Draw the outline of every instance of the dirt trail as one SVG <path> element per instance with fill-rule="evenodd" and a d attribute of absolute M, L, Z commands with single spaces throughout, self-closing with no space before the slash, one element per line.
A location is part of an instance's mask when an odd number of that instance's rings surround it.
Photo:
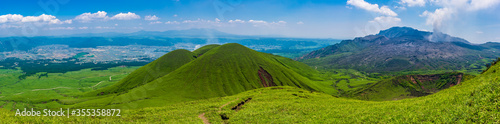
<path fill-rule="evenodd" d="M 462 77 L 463 74 L 459 74 L 458 77 L 457 85 L 461 83 Z"/>
<path fill-rule="evenodd" d="M 10 102 L 6 101 L 3 105 L 0 106 L 0 108 L 2 108 L 7 104 Z"/>
<path fill-rule="evenodd" d="M 203 123 L 206 124 L 210 124 L 209 120 L 204 116 L 206 114 L 204 113 L 203 113 L 198 116 L 198 117 L 203 120 Z"/>
<path fill-rule="evenodd" d="M 203 113 L 198 116 L 201 120 L 202 119 L 204 124 L 210 124 L 209 120 L 204 116 L 206 114 L 204 113 Z M 231 103 L 232 103 L 238 100 L 240 98 L 237 98 L 233 100 L 229 102 L 228 102 L 225 104 L 219 107 L 219 108 L 218 112 L 221 112 L 223 107 L 224 107 L 230 104 Z"/>
<path fill-rule="evenodd" d="M 89 88 L 93 88 L 97 86 L 103 82 L 105 81 L 102 81 L 97 84 Z"/>
<path fill-rule="evenodd" d="M 105 81 L 102 81 L 100 82 L 95 85 L 89 88 L 93 88 L 92 89 L 97 86 L 103 82 Z M 113 76 L 109 76 L 109 81 L 112 81 L 112 77 L 117 75 L 111 75 Z"/>
<path fill-rule="evenodd" d="M 31 91 L 47 90 L 51 90 L 63 88 L 68 89 L 72 89 L 68 87 L 56 87 L 56 88 L 42 89 L 35 89 Z"/>
<path fill-rule="evenodd" d="M 13 94 L 15 95 L 19 95 L 25 92 L 20 92 L 22 93 Z"/>

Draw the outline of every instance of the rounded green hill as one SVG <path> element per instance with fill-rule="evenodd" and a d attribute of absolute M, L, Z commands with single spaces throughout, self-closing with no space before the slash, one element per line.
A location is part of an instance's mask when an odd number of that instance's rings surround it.
<path fill-rule="evenodd" d="M 315 72 L 311 68 L 304 64 L 282 57 L 264 53 L 258 52 L 235 43 L 230 43 L 223 45 L 212 45 L 196 52 L 203 55 L 195 59 L 189 51 L 176 51 L 176 53 L 184 53 L 179 55 L 179 54 L 170 53 L 150 64 L 134 72 L 112 87 L 118 88 L 118 91 L 123 91 L 123 94 L 117 94 L 114 98 L 99 99 L 96 101 L 108 101 L 107 105 L 117 106 L 148 103 L 151 106 L 161 106 L 168 103 L 172 103 L 216 97 L 227 96 L 258 88 L 273 86 L 290 86 L 297 87 L 309 90 L 319 90 L 310 80 Z M 177 60 L 180 56 L 185 61 L 173 62 L 163 62 Z M 300 73 L 295 72 L 297 70 L 304 70 Z M 161 74 L 157 74 L 153 72 L 161 72 Z M 139 104 L 140 107 L 148 107 Z"/>

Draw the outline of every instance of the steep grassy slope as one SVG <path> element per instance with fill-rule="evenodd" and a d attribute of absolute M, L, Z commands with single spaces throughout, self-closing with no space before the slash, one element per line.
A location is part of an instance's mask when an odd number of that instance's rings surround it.
<path fill-rule="evenodd" d="M 213 48 L 191 62 L 182 66 L 176 70 L 143 86 L 132 89 L 126 93 L 86 102 L 78 104 L 78 106 L 93 106 L 126 107 L 131 108 L 153 106 L 162 106 L 166 104 L 192 100 L 233 95 L 242 92 L 253 89 L 272 86 L 290 86 L 297 87 L 309 90 L 319 90 L 318 86 L 309 79 L 315 79 L 315 71 L 306 65 L 289 59 L 255 51 L 238 44 L 227 44 Z M 301 73 L 294 72 L 300 70 Z"/>
<path fill-rule="evenodd" d="M 338 98 L 333 97 L 327 94 L 316 92 L 312 92 L 298 88 L 290 87 L 273 87 L 251 90 L 231 96 L 192 101 L 174 104 L 165 107 L 149 108 L 133 110 L 127 110 L 119 117 L 15 117 L 14 112 L 10 112 L 0 109 L 0 118 L 4 122 L 33 123 L 60 123 L 77 122 L 100 123 L 132 122 L 185 123 L 204 123 L 201 118 L 205 118 L 211 123 L 325 123 L 500 123 L 500 65 L 494 65 L 489 70 L 473 79 L 464 82 L 452 87 L 431 95 L 416 98 L 393 101 L 384 101 L 380 102 L 372 101 L 366 101 Z"/>
<path fill-rule="evenodd" d="M 148 83 L 160 77 L 164 76 L 196 58 L 195 54 L 187 50 L 182 49 L 178 49 L 170 52 L 161 57 L 154 61 L 138 69 L 130 74 L 119 82 L 112 86 L 97 90 L 98 91 L 89 92 L 87 95 L 91 96 L 96 95 L 108 94 L 113 93 L 118 93 L 130 90 L 131 89 Z"/>

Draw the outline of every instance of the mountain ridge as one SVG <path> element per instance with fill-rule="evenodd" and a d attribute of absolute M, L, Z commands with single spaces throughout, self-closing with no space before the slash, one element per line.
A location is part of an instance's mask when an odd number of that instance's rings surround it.
<path fill-rule="evenodd" d="M 327 68 L 331 67 L 336 68 L 353 68 L 359 70 L 370 72 L 385 72 L 404 71 L 427 70 L 455 70 L 474 69 L 475 73 L 480 72 L 482 68 L 473 65 L 483 65 L 486 63 L 479 61 L 485 58 L 493 59 L 500 54 L 496 48 L 483 45 L 470 44 L 469 42 L 460 40 L 461 38 L 452 37 L 448 35 L 440 35 L 441 39 L 437 38 L 439 42 L 434 42 L 427 37 L 432 37 L 435 33 L 420 31 L 407 27 L 395 27 L 383 30 L 377 35 L 370 35 L 363 37 L 358 37 L 351 40 L 344 40 L 337 44 L 328 46 L 311 52 L 295 59 L 306 63 L 311 66 L 323 66 Z"/>

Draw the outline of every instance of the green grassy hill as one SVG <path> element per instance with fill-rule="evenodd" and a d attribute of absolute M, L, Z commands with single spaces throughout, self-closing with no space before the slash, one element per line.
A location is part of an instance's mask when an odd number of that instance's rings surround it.
<path fill-rule="evenodd" d="M 274 86 L 292 86 L 310 90 L 319 91 L 318 85 L 312 83 L 311 79 L 318 79 L 315 75 L 317 72 L 306 65 L 287 58 L 272 55 L 255 51 L 238 44 L 226 44 L 211 49 L 196 59 L 182 66 L 168 74 L 142 86 L 130 90 L 125 93 L 121 94 L 110 95 L 104 98 L 92 100 L 77 104 L 76 106 L 84 106 L 88 107 L 97 106 L 101 106 L 125 108 L 133 108 L 153 106 L 161 106 L 172 103 L 232 95 L 249 90 L 265 87 Z M 128 76 L 137 77 L 133 79 L 140 79 L 140 77 L 131 75 L 136 73 L 140 74 L 144 74 L 143 70 L 139 69 Z M 126 77 L 123 82 L 138 82 L 135 80 L 129 81 Z M 114 87 L 122 87 L 123 83 L 117 83 Z M 131 87 L 126 84 L 125 87 Z M 300 73 L 294 72 L 299 70 Z M 173 57 L 169 59 L 177 59 Z"/>
<path fill-rule="evenodd" d="M 140 68 L 128 75 L 117 83 L 112 86 L 101 89 L 91 92 L 87 93 L 87 96 L 91 96 L 107 94 L 124 92 L 136 87 L 141 86 L 159 78 L 164 76 L 196 58 L 196 54 L 184 49 L 179 49 L 170 52 L 166 54 L 154 61 Z"/>
<path fill-rule="evenodd" d="M 217 47 L 221 45 L 216 44 L 212 44 L 210 45 L 206 45 L 195 50 L 192 52 L 194 53 L 198 56 L 200 56 L 212 49 Z"/>

